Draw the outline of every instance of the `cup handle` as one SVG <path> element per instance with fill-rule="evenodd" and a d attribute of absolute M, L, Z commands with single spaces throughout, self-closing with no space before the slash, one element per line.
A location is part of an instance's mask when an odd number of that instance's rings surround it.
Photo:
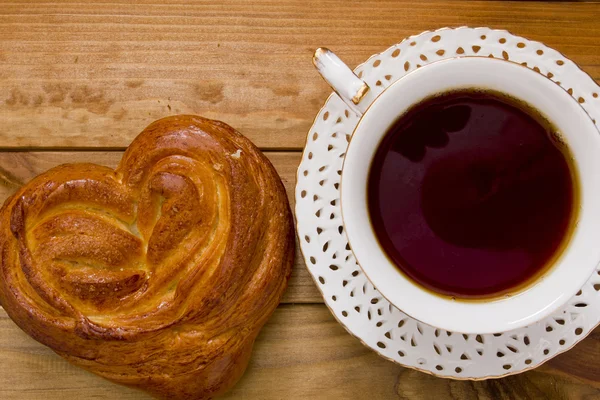
<path fill-rule="evenodd" d="M 313 63 L 316 68 L 322 77 L 342 100 L 355 112 L 360 116 L 362 116 L 372 101 L 365 98 L 370 90 L 368 84 L 358 77 L 340 58 L 327 48 L 318 48 L 313 55 Z"/>

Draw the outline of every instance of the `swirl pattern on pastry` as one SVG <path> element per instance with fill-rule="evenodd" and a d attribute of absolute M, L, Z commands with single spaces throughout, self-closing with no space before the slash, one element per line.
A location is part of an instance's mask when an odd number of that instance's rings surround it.
<path fill-rule="evenodd" d="M 1 211 L 0 244 L 1 251 L 0 302 L 12 319 L 27 333 L 73 363 L 110 380 L 144 389 L 161 398 L 208 398 L 224 392 L 238 380 L 247 366 L 255 337 L 281 299 L 289 278 L 294 255 L 293 221 L 283 185 L 271 164 L 251 142 L 224 123 L 194 116 L 174 116 L 152 123 L 131 143 L 116 170 L 93 164 L 66 164 L 50 170 L 32 180 L 6 201 Z"/>

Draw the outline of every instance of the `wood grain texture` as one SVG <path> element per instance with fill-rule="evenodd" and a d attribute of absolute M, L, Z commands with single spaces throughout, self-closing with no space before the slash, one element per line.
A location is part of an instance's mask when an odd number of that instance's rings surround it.
<path fill-rule="evenodd" d="M 312 67 L 311 54 L 317 46 L 326 46 L 336 51 L 352 67 L 409 35 L 446 26 L 485 26 L 503 28 L 554 47 L 578 63 L 596 79 L 600 78 L 600 4 L 582 3 L 479 1 L 351 1 L 289 0 L 284 2 L 269 0 L 216 2 L 207 0 L 182 2 L 178 0 L 98 3 L 71 1 L 41 3 L 0 0 L 0 143 L 0 147 L 124 147 L 151 121 L 175 113 L 194 113 L 225 121 L 242 132 L 263 149 L 301 149 L 313 118 L 330 91 Z"/>
<path fill-rule="evenodd" d="M 536 370 L 503 379 L 478 382 L 446 380 L 401 367 L 383 359 L 350 336 L 334 319 L 325 305 L 284 305 L 279 307 L 258 338 L 249 368 L 242 379 L 226 397 L 232 399 L 344 399 L 361 398 L 368 393 L 370 399 L 431 399 L 434 394 L 437 400 L 530 399 L 600 399 L 600 377 L 586 372 L 600 370 L 600 332 L 596 332 L 575 348 Z M 59 399 L 85 399 L 89 398 L 122 399 L 148 399 L 147 394 L 116 385 L 69 364 L 51 351 L 27 336 L 0 310 L 0 398 L 8 400 Z"/>
<path fill-rule="evenodd" d="M 122 151 L 149 122 L 175 113 L 193 113 L 227 122 L 266 150 L 301 150 L 314 117 L 331 91 L 311 66 L 311 54 L 318 45 L 333 48 L 351 67 L 409 35 L 446 26 L 491 26 L 546 43 L 581 65 L 594 78 L 600 81 L 600 3 L 416 0 L 327 0 L 136 1 L 84 2 L 77 0 L 46 2 L 0 0 L 0 149 L 14 149 L 18 152 L 0 152 L 0 201 L 29 179 L 59 163 L 88 161 L 114 167 L 121 157 Z M 259 336 L 249 370 L 227 399 L 327 399 L 350 398 L 391 399 L 600 399 L 600 329 L 569 351 L 535 370 L 504 379 L 476 382 L 443 380 L 387 362 L 351 336 L 332 317 L 298 254 L 284 303 L 318 303 L 322 304 L 282 304 Z M 146 394 L 116 385 L 71 365 L 23 333 L 0 308 L 0 399 L 147 399 Z M 300 152 L 266 152 L 278 171 L 293 205 L 293 188 Z M 91 150 L 29 152 L 36 149 Z"/>
<path fill-rule="evenodd" d="M 0 204 L 19 187 L 37 175 L 53 167 L 63 163 L 91 162 L 114 168 L 120 160 L 123 153 L 119 151 L 95 152 L 70 152 L 65 151 L 61 152 L 0 152 Z M 323 303 L 322 298 L 306 268 L 301 254 L 298 249 L 294 267 L 287 291 L 283 299 L 283 303 Z M 266 154 L 277 170 L 284 184 L 292 209 L 295 203 L 294 196 L 294 187 L 296 179 L 296 172 L 300 159 L 301 154 L 297 152 L 267 152 Z"/>

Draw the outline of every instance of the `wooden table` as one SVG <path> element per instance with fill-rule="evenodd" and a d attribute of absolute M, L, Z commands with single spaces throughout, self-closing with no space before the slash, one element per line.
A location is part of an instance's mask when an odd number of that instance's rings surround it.
<path fill-rule="evenodd" d="M 428 29 L 464 25 L 503 28 L 554 47 L 578 63 L 594 78 L 600 81 L 600 4 L 559 2 L 445 1 L 361 1 L 265 0 L 141 1 L 134 6 L 123 0 L 96 4 L 71 1 L 42 3 L 0 0 L 0 197 L 2 201 L 21 184 L 50 167 L 65 162 L 89 161 L 115 167 L 125 147 L 149 122 L 171 114 L 192 113 L 222 120 L 241 131 L 265 151 L 280 173 L 292 202 L 295 173 L 305 138 L 314 117 L 330 91 L 311 66 L 311 54 L 318 45 L 332 48 L 352 66 L 408 36 Z M 282 304 L 259 336 L 249 370 L 227 397 L 265 399 L 352 398 L 389 399 L 600 398 L 600 329 L 594 332 L 573 349 L 533 371 L 504 379 L 476 382 L 444 380 L 401 367 L 383 359 L 354 339 L 332 318 L 298 254 L 290 285 Z M 147 395 L 111 383 L 75 367 L 23 334 L 0 308 L 0 399 L 142 399 Z"/>

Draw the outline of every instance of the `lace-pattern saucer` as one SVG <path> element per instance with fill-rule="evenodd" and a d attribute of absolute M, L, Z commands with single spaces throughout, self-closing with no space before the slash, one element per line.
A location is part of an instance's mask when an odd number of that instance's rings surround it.
<path fill-rule="evenodd" d="M 383 298 L 365 276 L 356 262 L 348 244 L 341 216 L 339 190 L 342 164 L 351 135 L 359 119 L 337 95 L 332 94 L 318 114 L 309 133 L 298 175 L 296 190 L 297 230 L 306 264 L 332 313 L 349 332 L 384 357 L 402 365 L 440 376 L 457 379 L 483 379 L 514 374 L 533 368 L 575 345 L 600 323 L 600 269 L 596 272 L 567 304 L 548 318 L 525 328 L 501 333 L 468 335 L 440 330 L 422 323 L 403 313 Z M 446 28 L 410 37 L 369 59 L 354 70 L 377 94 L 410 71 L 436 61 L 453 57 L 480 56 L 500 58 L 524 65 L 554 81 L 576 99 L 598 125 L 600 120 L 600 87 L 574 63 L 558 52 L 540 43 L 516 36 L 506 31 L 465 27 L 454 29 Z"/>

